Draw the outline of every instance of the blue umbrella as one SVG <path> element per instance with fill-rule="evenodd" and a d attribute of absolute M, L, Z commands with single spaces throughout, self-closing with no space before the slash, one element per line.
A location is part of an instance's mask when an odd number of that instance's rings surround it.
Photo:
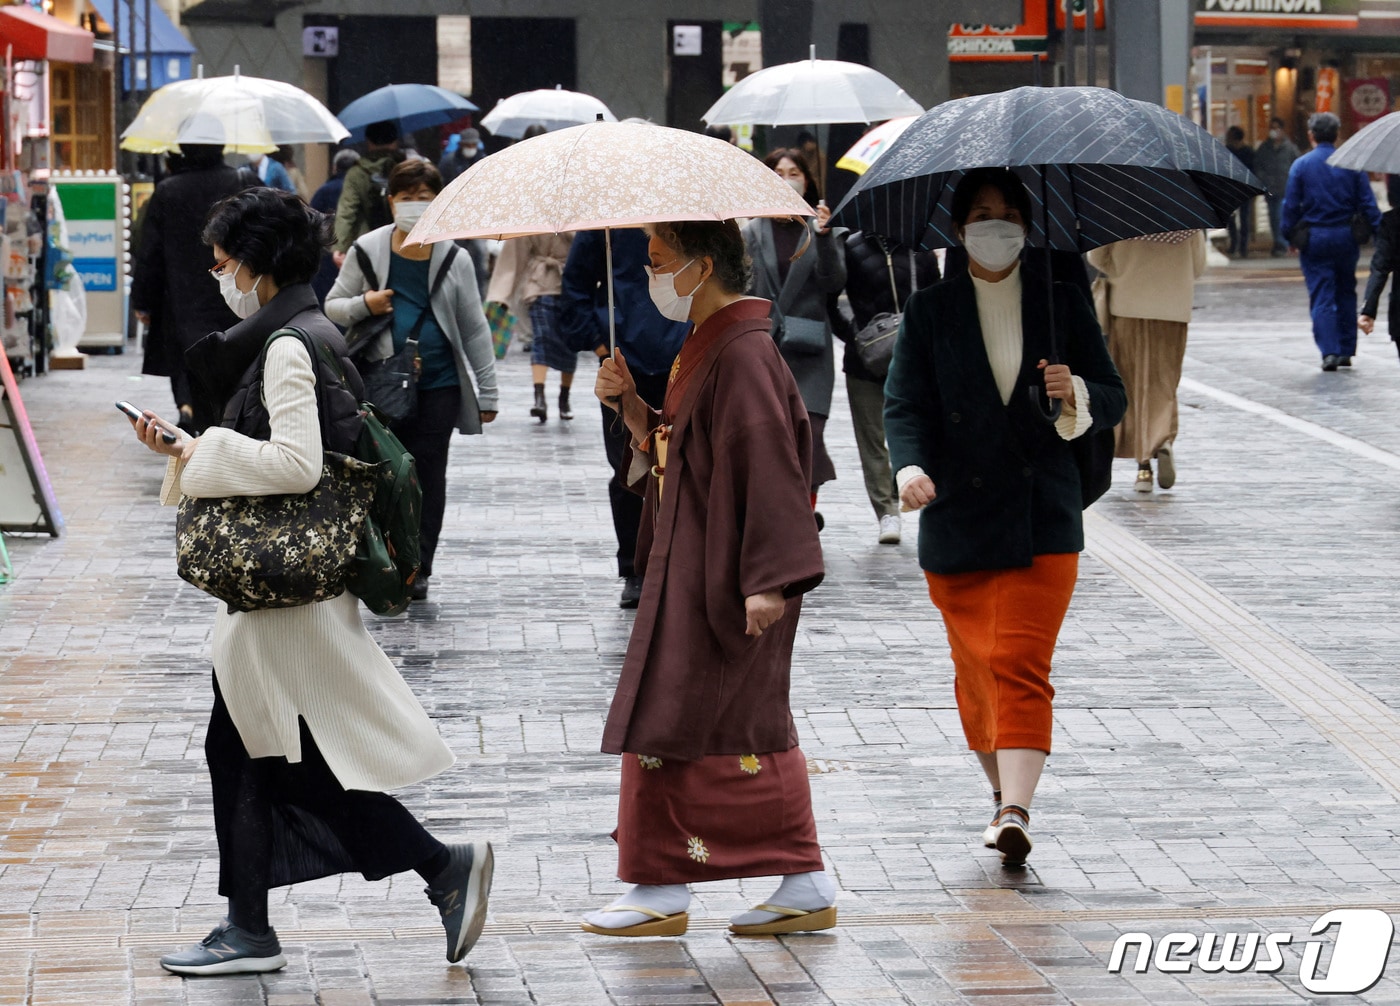
<path fill-rule="evenodd" d="M 1223 226 L 1232 210 L 1265 190 L 1261 182 L 1216 139 L 1192 122 L 1164 108 L 1096 87 L 1022 88 L 947 102 L 919 116 L 861 178 L 833 214 L 833 222 L 876 233 L 913 247 L 947 247 L 957 243 L 950 214 L 952 192 L 968 169 L 993 166 L 1010 167 L 1027 185 L 1034 208 L 1029 244 L 1056 250 L 1080 251 L 1143 234 Z"/>
<path fill-rule="evenodd" d="M 438 86 L 425 84 L 396 84 L 382 87 L 355 100 L 341 110 L 337 117 L 350 132 L 349 142 L 363 141 L 365 127 L 375 122 L 395 121 L 402 132 L 410 132 L 452 122 L 478 110 L 478 106 L 459 95 Z"/>

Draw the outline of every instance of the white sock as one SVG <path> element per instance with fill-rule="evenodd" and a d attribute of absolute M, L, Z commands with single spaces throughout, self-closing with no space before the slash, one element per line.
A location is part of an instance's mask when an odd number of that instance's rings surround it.
<path fill-rule="evenodd" d="M 683 884 L 668 885 L 638 885 L 611 903 L 608 908 L 625 905 L 649 908 L 668 916 L 683 912 L 688 908 L 690 893 L 688 886 Z M 643 923 L 657 921 L 654 917 L 641 912 L 625 911 L 598 910 L 584 916 L 586 922 L 599 928 L 614 929 L 624 928 Z"/>
<path fill-rule="evenodd" d="M 816 911 L 834 905 L 836 893 L 834 884 L 824 870 L 785 876 L 778 888 L 765 902 L 776 906 L 806 911 Z M 731 917 L 731 923 L 737 925 L 753 925 L 767 923 L 786 917 L 779 914 L 756 910 L 751 910 Z"/>

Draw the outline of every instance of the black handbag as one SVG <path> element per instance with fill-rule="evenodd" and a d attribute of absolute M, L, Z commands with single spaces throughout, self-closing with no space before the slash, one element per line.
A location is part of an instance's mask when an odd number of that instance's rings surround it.
<path fill-rule="evenodd" d="M 324 452 L 320 482 L 308 493 L 200 498 L 182 497 L 178 507 L 176 528 L 178 576 L 227 603 L 231 612 L 291 607 L 331 599 L 344 592 L 352 562 L 387 462 L 372 464 L 328 450 Z M 275 333 L 266 341 L 258 363 L 260 374 L 270 345 L 278 337 L 297 336 L 316 359 L 315 348 L 305 334 L 290 328 Z M 318 381 L 317 394 L 323 436 L 326 428 L 325 401 Z"/>
<path fill-rule="evenodd" d="M 854 336 L 857 355 L 864 367 L 875 376 L 882 378 L 887 376 L 898 332 L 902 322 L 902 309 L 889 250 L 884 248 L 884 252 L 896 311 L 878 313 Z M 912 292 L 917 292 L 917 266 L 913 250 L 908 249 Z"/>
<path fill-rule="evenodd" d="M 364 399 L 377 407 L 392 424 L 410 419 L 416 414 L 417 402 L 416 384 L 421 372 L 418 337 L 427 319 L 433 316 L 432 301 L 440 291 L 459 248 L 454 244 L 448 247 L 448 251 L 430 288 L 427 303 L 411 329 L 402 348 L 383 359 L 357 359 L 356 364 L 364 383 Z M 366 275 L 374 284 L 376 279 L 371 267 Z M 368 265 L 368 257 L 362 252 L 362 268 Z M 392 326 L 392 314 L 381 316 L 387 318 Z M 392 347 L 392 328 L 388 333 Z"/>

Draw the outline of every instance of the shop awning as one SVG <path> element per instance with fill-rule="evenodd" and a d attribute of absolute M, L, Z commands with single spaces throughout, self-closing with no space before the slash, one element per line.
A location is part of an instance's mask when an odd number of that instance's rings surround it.
<path fill-rule="evenodd" d="M 22 5 L 0 7 L 0 55 L 6 46 L 12 47 L 12 58 L 19 60 L 50 60 L 78 63 L 92 63 L 94 37 L 92 33 L 30 7 Z"/>
<path fill-rule="evenodd" d="M 198 50 L 168 17 L 158 3 L 131 2 L 127 0 L 87 0 L 88 5 L 95 10 L 109 29 L 117 24 L 114 6 L 120 2 L 120 38 L 116 39 L 120 51 L 143 56 L 146 46 L 145 12 L 149 8 L 151 15 L 151 54 L 171 54 L 190 55 Z"/>

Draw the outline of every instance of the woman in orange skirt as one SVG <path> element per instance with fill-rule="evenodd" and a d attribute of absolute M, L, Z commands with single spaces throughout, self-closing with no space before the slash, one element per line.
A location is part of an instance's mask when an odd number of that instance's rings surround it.
<path fill-rule="evenodd" d="M 1053 299 L 1064 363 L 1054 365 L 1046 271 L 1035 253 L 1023 269 L 1021 256 L 1031 216 L 1028 192 L 1014 173 L 1000 168 L 969 171 L 954 193 L 951 213 L 970 260 L 969 272 L 914 294 L 907 303 L 886 386 L 886 434 L 904 508 L 921 511 L 919 555 L 932 599 L 944 618 L 955 669 L 955 694 L 965 735 L 991 785 L 996 810 L 982 841 L 1000 850 L 1007 865 L 1020 865 L 1031 850 L 1028 810 L 1051 745 L 1052 708 L 1051 659 L 1077 576 L 1078 552 L 1083 549 L 1082 496 L 1072 439 L 1118 424 L 1127 400 L 1088 299 L 1074 286 L 1054 284 Z M 1062 405 L 1058 419 L 1048 420 L 1031 394 L 1035 388 Z"/>

